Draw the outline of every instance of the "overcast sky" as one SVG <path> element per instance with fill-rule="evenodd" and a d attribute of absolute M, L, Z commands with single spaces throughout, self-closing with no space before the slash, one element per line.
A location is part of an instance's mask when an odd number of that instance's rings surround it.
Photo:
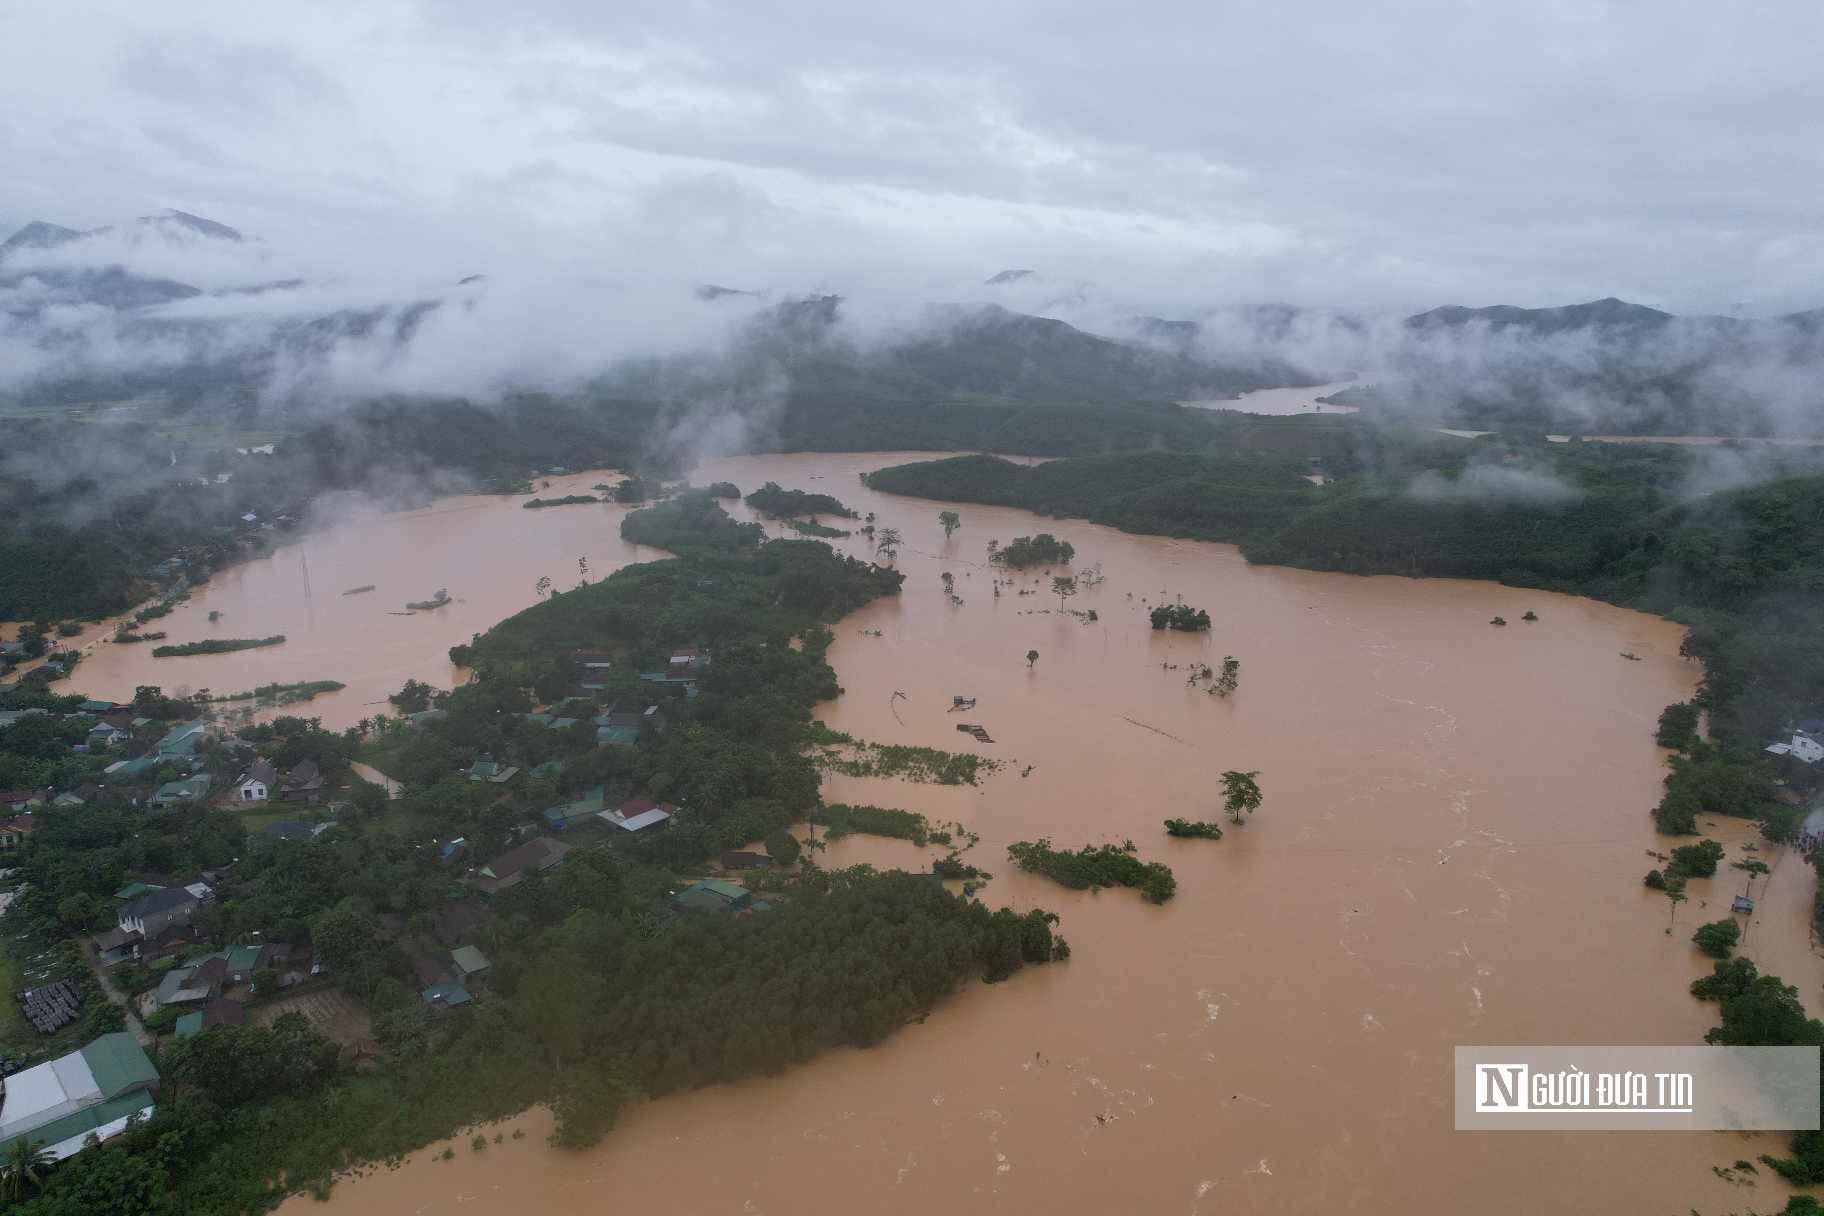
<path fill-rule="evenodd" d="M 505 270 L 517 259 L 662 268 L 740 286 L 853 289 L 858 281 L 972 282 L 1007 266 L 1036 266 L 1061 281 L 1117 284 L 1169 304 L 1245 300 L 1424 307 L 1443 302 L 1553 304 L 1613 294 L 1682 311 L 1772 312 L 1824 304 L 1824 141 L 1819 138 L 1824 9 L 1816 0 L 1479 3 L 1475 0 L 1083 3 L 623 0 L 118 4 L 10 5 L 0 42 L 0 229 L 34 218 L 89 227 L 172 206 L 226 222 L 303 258 L 429 275 Z"/>

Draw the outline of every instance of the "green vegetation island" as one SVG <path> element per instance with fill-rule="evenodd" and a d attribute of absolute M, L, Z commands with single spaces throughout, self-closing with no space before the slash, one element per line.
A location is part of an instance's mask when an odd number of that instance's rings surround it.
<path fill-rule="evenodd" d="M 855 518 L 856 514 L 833 496 L 794 489 L 786 490 L 770 480 L 759 489 L 747 495 L 744 501 L 755 510 L 770 516 L 783 519 L 827 515 L 849 518 Z"/>
<path fill-rule="evenodd" d="M 539 509 L 584 504 L 599 504 L 602 500 L 594 496 L 585 494 L 574 494 L 552 499 L 531 498 L 520 505 L 526 509 Z"/>
<path fill-rule="evenodd" d="M 218 654 L 279 645 L 287 640 L 285 635 L 273 635 L 268 637 L 248 639 L 211 639 L 187 643 L 156 646 L 151 653 L 154 658 L 181 657 Z"/>

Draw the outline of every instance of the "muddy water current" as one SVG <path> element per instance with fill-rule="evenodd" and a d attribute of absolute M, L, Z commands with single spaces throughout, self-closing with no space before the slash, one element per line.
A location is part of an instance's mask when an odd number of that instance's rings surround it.
<path fill-rule="evenodd" d="M 433 1150 L 337 1187 L 327 1209 L 338 1216 L 612 1212 L 1683 1212 L 1779 1207 L 1772 1181 L 1746 1192 L 1713 1177 L 1710 1166 L 1783 1148 L 1783 1138 L 1651 1133 L 1458 1134 L 1451 1127 L 1451 1048 L 1462 1043 L 1696 1044 L 1715 1015 L 1683 992 L 1703 966 L 1687 935 L 1731 889 L 1731 878 L 1696 883 L 1670 935 L 1667 901 L 1641 888 L 1664 761 L 1651 736 L 1658 711 L 1696 685 L 1675 625 L 1589 601 L 1466 582 L 1326 575 L 1246 565 L 1232 547 L 1145 537 L 1008 510 L 961 506 L 962 530 L 946 541 L 933 502 L 874 495 L 855 476 L 900 456 L 745 457 L 711 462 L 696 477 L 827 491 L 903 532 L 904 593 L 844 619 L 830 657 L 846 693 L 819 711 L 832 726 L 866 739 L 977 751 L 1002 763 L 973 788 L 830 776 L 825 798 L 911 808 L 979 834 L 970 860 L 994 873 L 984 899 L 1058 911 L 1075 956 L 993 987 L 973 985 L 875 1050 L 834 1052 L 787 1074 L 665 1099 L 633 1110 L 597 1150 L 565 1156 L 543 1146 L 544 1114 L 521 1116 L 528 1137 L 436 1162 Z M 540 574 L 568 586 L 583 555 L 596 578 L 616 564 L 659 556 L 618 541 L 619 507 L 520 510 L 516 500 L 456 499 L 405 515 L 344 520 L 269 559 L 227 572 L 161 624 L 179 641 L 203 633 L 212 607 L 225 635 L 288 633 L 286 646 L 211 659 L 152 661 L 130 647 L 95 645 L 78 679 L 93 695 L 125 695 L 137 681 L 241 688 L 273 680 L 338 678 L 351 686 L 309 710 L 340 725 L 410 677 L 450 684 L 446 647 L 531 602 Z M 1178 898 L 1155 908 L 1127 890 L 1075 894 L 1011 870 L 1006 844 L 1044 836 L 1063 846 L 1129 839 L 1177 873 Z M 1809 875 L 1787 857 L 1749 937 L 1813 1000 L 1820 972 L 1802 934 Z M 1010 578 L 986 564 L 986 543 L 1044 530 L 1066 537 L 1102 580 L 1059 607 L 1043 571 Z M 1258 769 L 1265 806 L 1219 842 L 1168 840 L 1164 817 L 1219 819 L 1219 773 Z M 852 836 L 830 846 L 826 863 L 922 866 L 937 854 L 902 842 Z M 1148 608 L 1180 597 L 1212 615 L 1209 635 L 1153 633 Z M 1241 660 L 1238 693 L 1222 700 L 1187 682 L 1193 666 Z M 442 586 L 455 602 L 430 614 L 388 615 Z M 955 731 L 959 718 L 987 727 L 992 745 Z M 325 1209 L 302 1197 L 285 1209 L 298 1216 Z M 948 713 L 953 695 L 977 699 L 967 714 Z M 860 536 L 832 543 L 861 556 Z"/>

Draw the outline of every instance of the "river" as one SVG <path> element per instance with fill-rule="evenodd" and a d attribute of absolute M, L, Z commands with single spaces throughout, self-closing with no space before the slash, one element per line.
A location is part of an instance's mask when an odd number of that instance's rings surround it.
<path fill-rule="evenodd" d="M 1059 911 L 1074 957 L 992 988 L 975 984 L 875 1050 L 833 1052 L 787 1074 L 668 1098 L 633 1110 L 597 1150 L 561 1155 L 542 1144 L 549 1119 L 536 1110 L 512 1122 L 531 1134 L 441 1163 L 428 1151 L 335 1188 L 334 1216 L 457 1213 L 993 1211 L 1360 1212 L 1725 1211 L 1784 1202 L 1768 1173 L 1745 1195 L 1709 1167 L 1784 1149 L 1784 1137 L 1635 1133 L 1468 1134 L 1451 1130 L 1451 1047 L 1476 1043 L 1696 1044 L 1716 1017 L 1683 989 L 1708 967 L 1689 944 L 1689 929 L 1737 888 L 1739 871 L 1695 883 L 1670 935 L 1667 900 L 1642 888 L 1664 760 L 1651 735 L 1660 708 L 1691 693 L 1697 677 L 1673 624 L 1590 601 L 1471 582 L 1354 577 L 1248 566 L 1231 546 L 1136 536 L 1011 510 L 962 506 L 963 529 L 946 542 L 934 503 L 872 494 L 855 475 L 904 456 L 758 456 L 709 462 L 696 477 L 825 491 L 903 531 L 904 593 L 843 620 L 830 658 L 847 693 L 820 711 L 831 725 L 864 738 L 978 750 L 1008 763 L 973 789 L 830 777 L 826 798 L 913 808 L 981 834 L 972 860 L 995 874 L 986 899 Z M 424 568 L 403 585 L 481 596 L 487 580 L 444 577 L 439 553 L 485 531 L 513 575 L 483 597 L 496 618 L 531 599 L 529 573 L 576 546 L 608 562 L 615 512 L 594 506 L 537 512 L 466 505 L 392 521 Z M 1177 873 L 1178 898 L 1160 909 L 1127 890 L 1076 894 L 1011 871 L 1004 845 L 1044 835 L 1065 846 L 1130 838 Z M 1058 615 L 1041 574 L 995 595 L 985 542 L 1055 531 L 1106 578 L 1069 602 L 1098 622 Z M 1809 875 L 1794 857 L 1777 866 L 1748 945 L 1814 1000 L 1821 973 L 1802 930 Z M 350 629 L 320 665 L 445 680 L 452 672 L 429 638 Z M 1159 827 L 1167 816 L 1217 819 L 1217 775 L 1226 768 L 1259 769 L 1265 807 L 1219 842 L 1172 841 Z M 313 538 L 312 572 L 335 565 L 344 581 L 373 581 L 372 530 Z M 899 842 L 852 836 L 830 847 L 827 864 L 927 865 L 934 853 Z M 1209 636 L 1155 634 L 1146 625 L 1149 604 L 1181 595 L 1216 620 Z M 1186 686 L 1187 666 L 1240 658 L 1240 692 L 1223 701 Z M 285 554 L 221 578 L 261 604 L 260 578 L 291 579 Z M 997 742 L 980 746 L 953 729 L 959 717 L 986 725 Z M 1723 823 L 1732 861 L 1751 834 Z M 946 712 L 955 693 L 979 699 L 966 716 Z M 947 602 L 938 575 L 948 570 L 964 603 Z M 293 1216 L 325 1210 L 301 1197 L 282 1210 Z"/>

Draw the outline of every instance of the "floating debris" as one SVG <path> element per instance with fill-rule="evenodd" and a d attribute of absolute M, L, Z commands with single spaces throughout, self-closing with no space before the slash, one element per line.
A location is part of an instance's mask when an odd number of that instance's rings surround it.
<path fill-rule="evenodd" d="M 351 596 L 374 591 L 377 585 L 371 584 L 364 585 L 352 588 L 341 593 L 344 596 Z"/>

